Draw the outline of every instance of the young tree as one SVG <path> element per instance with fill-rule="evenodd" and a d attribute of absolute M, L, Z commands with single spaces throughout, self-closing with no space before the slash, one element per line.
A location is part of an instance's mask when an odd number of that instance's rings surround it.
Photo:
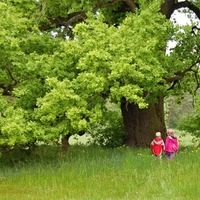
<path fill-rule="evenodd" d="M 24 0 L 14 0 L 0 4 L 12 10 L 13 14 L 4 18 L 10 20 L 10 26 L 14 24 L 14 29 L 3 23 L 5 33 L 13 32 L 9 35 L 15 43 L 8 45 L 3 46 L 4 63 L 1 63 L 1 72 L 4 76 L 0 83 L 2 90 L 2 97 L 9 96 L 11 101 L 7 104 L 8 108 L 2 106 L 1 125 L 1 145 L 13 145 L 41 140 L 49 141 L 63 137 L 63 143 L 68 144 L 67 140 L 70 135 L 76 133 L 83 134 L 89 123 L 94 123 L 104 113 L 106 100 L 119 104 L 121 108 L 125 131 L 129 134 L 124 143 L 132 147 L 148 146 L 157 131 L 165 133 L 164 106 L 164 97 L 172 94 L 181 96 L 186 91 L 193 93 L 198 83 L 199 45 L 199 34 L 195 33 L 198 29 L 193 23 L 193 28 L 188 26 L 182 27 L 174 26 L 169 20 L 174 11 L 180 8 L 187 8 L 194 12 L 200 19 L 199 3 L 195 1 L 188 1 L 180 2 L 173 0 L 157 1 L 135 0 L 95 0 L 79 1 L 75 0 L 67 1 L 52 1 L 40 0 L 36 1 Z M 170 55 L 166 54 L 167 42 L 172 39 L 178 42 Z M 10 137 L 14 138 L 11 144 L 5 139 Z M 9 120 L 15 122 L 14 129 L 10 125 Z M 6 49 L 15 45 L 13 49 Z M 23 18 L 24 22 L 20 22 Z"/>

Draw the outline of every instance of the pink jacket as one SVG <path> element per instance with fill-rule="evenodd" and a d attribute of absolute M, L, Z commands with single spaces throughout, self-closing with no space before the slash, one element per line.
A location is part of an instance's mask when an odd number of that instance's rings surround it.
<path fill-rule="evenodd" d="M 165 143 L 165 151 L 168 152 L 177 152 L 179 148 L 178 139 L 175 137 L 167 136 Z"/>

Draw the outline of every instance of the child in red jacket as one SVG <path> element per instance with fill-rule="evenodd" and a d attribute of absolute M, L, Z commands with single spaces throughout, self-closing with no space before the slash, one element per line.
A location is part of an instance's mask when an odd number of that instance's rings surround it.
<path fill-rule="evenodd" d="M 165 151 L 165 145 L 163 139 L 161 138 L 161 134 L 160 132 L 156 132 L 156 138 L 152 141 L 150 146 L 153 153 L 155 157 L 157 157 L 161 158 L 162 156 L 162 151 Z"/>

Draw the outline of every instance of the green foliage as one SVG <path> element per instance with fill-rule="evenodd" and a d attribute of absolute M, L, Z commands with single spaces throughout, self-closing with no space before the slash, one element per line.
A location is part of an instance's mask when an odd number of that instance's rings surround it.
<path fill-rule="evenodd" d="M 88 144 L 99 145 L 103 147 L 117 147 L 123 145 L 123 142 L 127 135 L 124 131 L 123 126 L 121 113 L 112 110 L 108 110 L 104 115 L 102 119 L 97 123 L 91 125 L 88 129 L 87 134 L 88 132 L 91 137 L 91 139 Z"/>
<path fill-rule="evenodd" d="M 199 54 L 199 37 L 192 37 L 188 43 L 188 39 L 190 31 L 189 27 L 177 27 L 175 30 L 171 22 L 166 21 L 165 17 L 159 13 L 160 2 L 140 0 L 136 2 L 142 7 L 135 14 L 122 12 L 116 22 L 112 21 L 119 15 L 115 11 L 122 9 L 121 4 L 117 4 L 95 14 L 91 12 L 85 13 L 89 17 L 85 21 L 76 25 L 72 23 L 69 29 L 73 29 L 73 38 L 65 37 L 59 38 L 59 32 L 69 32 L 62 27 L 54 27 L 53 21 L 61 19 L 82 11 L 91 10 L 103 3 L 110 3 L 110 1 L 75 0 L 67 1 L 53 1 L 9 0 L 0 2 L 0 29 L 0 51 L 1 55 L 0 68 L 1 103 L 0 108 L 0 145 L 11 148 L 18 146 L 25 146 L 31 143 L 44 141 L 50 143 L 69 133 L 76 134 L 80 131 L 85 130 L 92 125 L 96 127 L 104 114 L 105 106 L 107 99 L 117 104 L 124 98 L 129 102 L 138 104 L 140 108 L 146 108 L 149 103 L 156 103 L 159 95 L 168 95 L 172 92 L 167 90 L 166 77 L 172 76 L 177 72 L 185 70 L 183 63 L 189 66 L 193 63 Z M 109 123 L 101 121 L 102 128 L 107 128 L 107 130 L 98 130 L 99 134 L 103 134 L 106 138 L 104 142 L 112 141 L 108 146 L 118 146 L 125 135 L 121 130 L 122 124 L 118 121 L 122 117 L 111 117 Z M 174 94 L 180 95 L 188 89 L 191 94 L 195 86 L 192 73 L 188 73 L 180 87 L 176 86 Z M 167 43 L 173 35 L 178 44 L 169 57 L 164 54 Z M 116 145 L 113 140 L 118 140 Z M 112 12 L 116 13 L 109 17 Z"/>
<path fill-rule="evenodd" d="M 103 14 L 104 18 L 104 22 L 105 22 L 110 25 L 114 25 L 117 26 L 122 23 L 122 22 L 125 18 L 126 17 L 126 13 L 127 11 L 131 12 L 130 11 L 127 5 L 126 4 L 126 3 L 121 2 L 118 4 L 113 5 L 115 6 L 104 8 L 105 9 L 101 9 L 101 14 Z"/>
<path fill-rule="evenodd" d="M 191 27 L 188 25 L 183 26 L 177 25 L 174 29 L 174 33 L 173 40 L 177 42 L 177 44 L 174 48 L 170 49 L 172 50 L 168 59 L 166 57 L 165 64 L 166 68 L 169 72 L 168 77 L 172 76 L 175 74 L 178 76 L 182 76 L 183 72 L 187 72 L 182 80 L 177 84 L 176 85 L 170 93 L 175 96 L 183 97 L 186 92 L 190 93 L 191 95 L 195 95 L 196 87 L 197 89 L 198 84 L 195 80 L 199 80 L 199 75 L 198 71 L 199 67 L 197 63 L 196 66 L 195 63 L 199 61 L 199 50 L 200 34 L 194 35 L 196 34 L 191 34 Z M 191 67 L 193 67 L 192 70 L 191 69 L 190 71 Z"/>
<path fill-rule="evenodd" d="M 16 145 L 19 146 L 29 143 L 33 140 L 32 129 L 32 122 L 28 121 L 26 115 L 28 115 L 28 113 L 22 109 L 18 108 L 19 109 L 14 109 L 14 108 L 10 106 L 3 112 L 4 116 L 2 117 L 1 118 L 1 131 L 0 146 L 4 147 L 9 146 L 10 148 L 14 148 Z"/>
<path fill-rule="evenodd" d="M 154 97 L 156 97 L 161 91 L 164 93 L 166 89 L 162 84 L 163 82 L 162 76 L 164 76 L 166 70 L 162 68 L 161 61 L 164 55 L 162 50 L 160 51 L 167 43 L 162 39 L 166 37 L 166 33 L 170 28 L 170 24 L 166 22 L 163 16 L 156 13 L 152 19 L 152 12 L 157 12 L 157 7 L 152 6 L 143 11 L 142 10 L 140 15 L 128 15 L 121 25 L 117 28 L 113 26 L 109 26 L 100 21 L 103 17 L 100 15 L 99 20 L 95 20 L 91 17 L 84 23 L 77 25 L 74 30 L 78 43 L 87 50 L 86 54 L 82 54 L 83 58 L 79 60 L 82 62 L 78 65 L 79 69 L 95 72 L 99 75 L 104 76 L 104 79 L 110 84 L 105 86 L 109 87 L 109 89 L 105 88 L 105 91 L 110 90 L 111 99 L 116 102 L 120 101 L 122 97 L 126 97 L 128 101 L 136 103 L 142 108 L 146 107 L 149 102 L 155 101 Z M 146 99 L 144 99 L 144 95 L 145 91 L 152 94 Z M 141 25 L 146 28 L 141 29 Z M 162 22 L 163 26 L 159 26 Z M 100 71 L 100 66 L 103 68 Z"/>
<path fill-rule="evenodd" d="M 199 95 L 196 99 L 195 107 L 195 111 L 196 111 L 193 115 L 189 115 L 182 119 L 178 127 L 181 130 L 183 130 L 190 133 L 197 138 L 200 138 L 200 127 L 199 123 L 200 117 L 200 105 L 199 101 L 200 99 Z"/>
<path fill-rule="evenodd" d="M 182 119 L 186 117 L 188 115 L 193 115 L 195 112 L 195 110 L 193 106 L 194 102 L 194 98 L 187 94 L 185 94 L 183 99 L 180 100 L 179 98 L 172 96 L 169 97 L 165 99 L 165 112 L 166 126 L 169 127 L 173 128 L 177 128 Z"/>

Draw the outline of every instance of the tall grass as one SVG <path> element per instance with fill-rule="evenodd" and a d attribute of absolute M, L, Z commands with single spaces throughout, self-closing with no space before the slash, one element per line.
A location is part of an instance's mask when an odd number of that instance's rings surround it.
<path fill-rule="evenodd" d="M 162 160 L 155 160 L 148 149 L 132 149 L 125 147 L 114 149 L 104 149 L 97 147 L 75 146 L 70 147 L 69 152 L 63 153 L 56 147 L 40 147 L 36 149 L 35 153 L 27 156 L 18 152 L 2 156 L 0 166 L 0 199 L 3 200 L 92 200 L 161 200 L 169 199 L 176 200 L 190 199 L 195 200 L 200 198 L 200 172 L 199 168 L 200 164 L 200 149 L 190 149 L 186 148 L 181 150 L 176 156 L 174 160 L 169 162 L 165 160 L 164 155 Z"/>

